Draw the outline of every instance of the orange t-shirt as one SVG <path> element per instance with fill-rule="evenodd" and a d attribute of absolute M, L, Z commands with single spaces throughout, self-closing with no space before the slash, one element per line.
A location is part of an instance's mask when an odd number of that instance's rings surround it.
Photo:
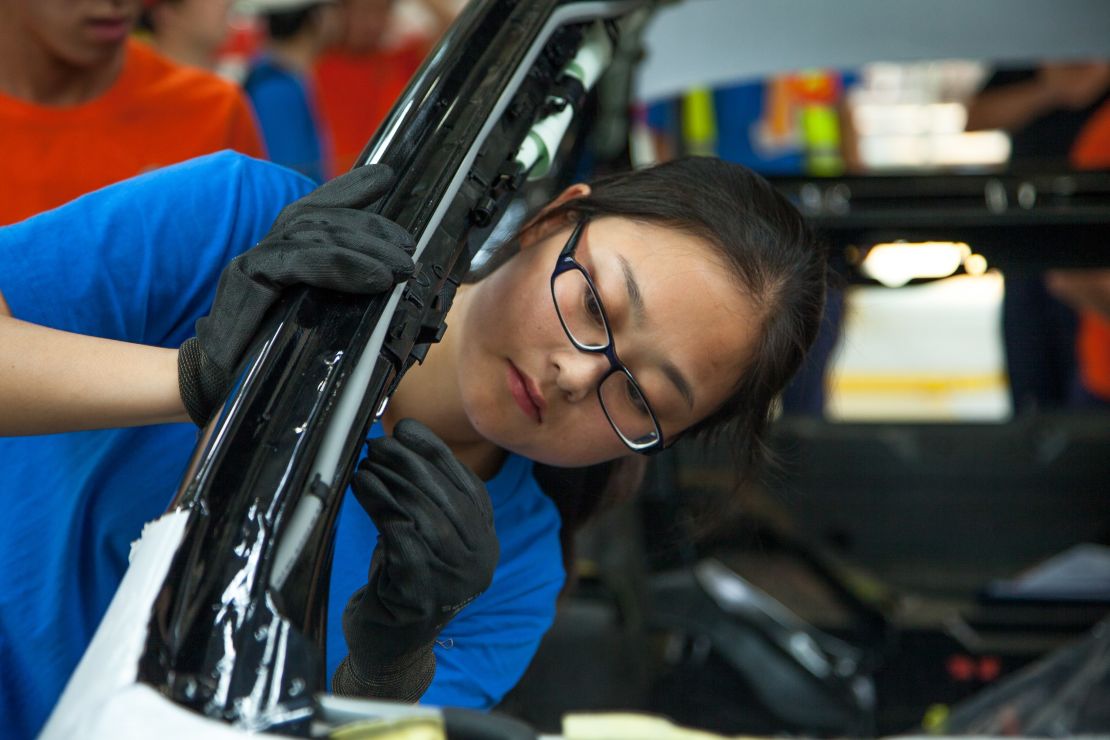
<path fill-rule="evenodd" d="M 1110 400 L 1110 321 L 1099 314 L 1085 310 L 1080 312 L 1077 342 L 1077 357 L 1081 381 L 1087 390 L 1102 398 Z M 1074 166 L 1081 169 L 1110 168 L 1110 102 L 1101 106 L 1090 118 L 1077 137 L 1071 151 L 1071 160 Z"/>
<path fill-rule="evenodd" d="M 171 63 L 141 41 L 128 40 L 127 55 L 118 80 L 107 92 L 90 102 L 73 106 L 42 106 L 0 94 L 0 140 L 5 146 L 0 165 L 0 224 L 11 223 L 62 204 L 82 194 L 157 167 L 228 148 L 261 158 L 264 152 L 251 109 L 237 86 L 211 73 Z"/>
<path fill-rule="evenodd" d="M 1074 166 L 1083 169 L 1091 169 L 1110 168 L 1110 101 L 1097 109 L 1089 118 L 1077 136 L 1070 153 L 1070 157 Z"/>
<path fill-rule="evenodd" d="M 331 174 L 341 174 L 349 170 L 426 56 L 429 46 L 425 40 L 413 40 L 395 49 L 371 54 L 353 54 L 337 50 L 329 51 L 318 60 L 314 70 L 314 82 L 323 125 L 327 131 L 332 149 Z"/>

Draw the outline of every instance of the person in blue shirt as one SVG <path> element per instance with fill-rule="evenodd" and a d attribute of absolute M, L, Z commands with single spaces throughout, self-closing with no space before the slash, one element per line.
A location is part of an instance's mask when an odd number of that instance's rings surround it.
<path fill-rule="evenodd" d="M 550 622 L 564 578 L 563 548 L 578 523 L 638 460 L 682 437 L 729 435 L 743 464 L 757 456 L 772 402 L 798 365 L 820 322 L 826 262 L 798 213 L 764 181 L 739 166 L 693 157 L 570 187 L 528 220 L 515 239 L 458 291 L 444 340 L 404 377 L 359 464 L 340 515 L 333 568 L 327 662 L 336 692 L 488 709 L 520 678 Z M 275 165 L 224 152 L 118 184 L 0 231 L 0 408 L 0 436 L 0 450 L 0 486 L 6 511 L 0 522 L 0 709 L 13 733 L 30 736 L 40 727 L 78 660 L 125 569 L 128 543 L 168 504 L 194 443 L 195 426 L 210 416 L 262 315 L 284 286 L 300 283 L 365 294 L 386 290 L 412 272 L 407 234 L 384 218 L 361 211 L 388 189 L 392 174 L 380 166 L 361 167 L 312 192 L 308 179 Z M 575 469 L 608 465 L 590 486 L 540 490 L 540 467 Z"/>
<path fill-rule="evenodd" d="M 311 86 L 310 72 L 317 57 L 339 36 L 338 8 L 333 0 L 252 0 L 247 6 L 259 12 L 265 23 L 266 39 L 262 51 L 251 61 L 242 85 L 253 107 L 271 160 L 300 172 L 317 183 L 323 183 L 330 175 L 325 169 L 327 160 L 319 113 Z"/>

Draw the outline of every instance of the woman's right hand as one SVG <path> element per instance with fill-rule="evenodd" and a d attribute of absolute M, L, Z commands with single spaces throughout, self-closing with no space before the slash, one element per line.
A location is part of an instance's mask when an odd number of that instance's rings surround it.
<path fill-rule="evenodd" d="M 200 426 L 206 423 L 229 389 L 234 372 L 266 313 L 285 288 L 300 284 L 347 293 L 370 295 L 385 293 L 412 274 L 414 266 L 410 253 L 414 245 L 411 235 L 392 221 L 365 210 L 388 192 L 395 178 L 389 166 L 373 164 L 359 167 L 331 181 L 284 208 L 265 237 L 257 245 L 232 261 L 221 275 L 211 313 L 197 321 L 197 336 L 184 342 L 178 354 L 178 376 L 181 396 L 190 417 Z"/>
<path fill-rule="evenodd" d="M 370 440 L 368 453 L 352 480 L 352 490 L 380 533 L 372 556 L 367 583 L 350 598 L 342 617 L 349 653 L 336 671 L 332 687 L 337 694 L 415 702 L 424 692 L 434 675 L 433 643 L 443 626 L 490 585 L 499 556 L 499 546 L 493 524 L 492 504 L 482 481 L 452 454 L 451 450 L 427 427 L 411 418 L 398 422 L 392 436 Z"/>

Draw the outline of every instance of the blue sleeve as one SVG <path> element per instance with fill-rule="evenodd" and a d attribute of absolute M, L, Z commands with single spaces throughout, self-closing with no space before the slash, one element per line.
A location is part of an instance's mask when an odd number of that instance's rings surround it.
<path fill-rule="evenodd" d="M 481 709 L 491 709 L 519 681 L 554 619 L 556 598 L 564 583 L 559 515 L 552 501 L 542 492 L 532 476 L 531 461 L 513 455 L 487 487 L 494 510 L 495 527 L 502 552 L 490 587 L 454 618 L 441 632 L 434 648 L 437 666 L 433 682 L 420 701 L 425 704 Z M 369 565 L 378 537 L 377 529 L 348 489 L 339 518 L 331 575 L 328 616 L 327 671 L 328 683 L 348 650 L 342 628 L 342 613 L 351 594 L 366 583 Z M 371 430 L 371 438 L 382 434 L 378 424 Z"/>
<path fill-rule="evenodd" d="M 482 709 L 491 709 L 516 685 L 533 659 L 542 638 L 554 621 L 557 598 L 564 581 L 556 529 L 553 537 L 538 543 L 536 558 L 529 558 L 530 574 L 525 567 L 498 570 L 491 588 L 445 627 L 435 645 L 436 672 L 433 682 L 420 701 L 424 704 Z M 553 563 L 557 568 L 544 567 Z M 546 563 L 540 558 L 551 558 Z"/>
<path fill-rule="evenodd" d="M 535 654 L 541 640 L 554 620 L 557 597 L 565 581 L 559 537 L 560 519 L 553 503 L 540 491 L 530 473 L 522 489 L 505 498 L 491 486 L 491 498 L 495 503 L 495 524 L 501 549 L 501 558 L 490 587 L 445 627 L 435 645 L 436 673 L 433 682 L 420 701 L 425 704 L 490 710 L 519 681 Z M 499 499 L 507 504 L 497 508 Z"/>
<path fill-rule="evenodd" d="M 270 65 L 261 65 L 248 78 L 245 88 L 259 122 L 268 155 L 275 162 L 293 169 L 319 182 L 323 181 L 322 154 L 318 130 L 303 82 L 289 73 L 277 70 Z"/>
<path fill-rule="evenodd" d="M 149 173 L 106 187 L 22 222 L 0 229 L 0 288 L 14 317 L 58 329 L 131 342 L 176 347 L 193 334 L 193 322 L 209 309 L 220 272 L 229 261 L 265 235 L 281 207 L 310 191 L 313 183 L 292 171 L 232 152 L 220 152 Z"/>

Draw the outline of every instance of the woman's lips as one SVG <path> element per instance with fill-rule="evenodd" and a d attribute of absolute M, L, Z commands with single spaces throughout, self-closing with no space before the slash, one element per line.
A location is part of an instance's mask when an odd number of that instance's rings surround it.
<path fill-rule="evenodd" d="M 535 405 L 539 412 L 541 419 L 545 414 L 547 405 L 542 393 L 537 383 L 527 375 L 521 373 L 525 383 L 525 388 L 529 395 L 531 402 Z"/>
<path fill-rule="evenodd" d="M 98 18 L 87 20 L 85 24 L 92 38 L 99 42 L 114 43 L 124 40 L 130 32 L 132 24 L 131 19 L 126 17 L 118 18 Z"/>
<path fill-rule="evenodd" d="M 538 423 L 542 421 L 542 415 L 546 405 L 534 382 L 518 370 L 510 360 L 507 369 L 508 387 L 515 402 L 526 415 Z"/>

